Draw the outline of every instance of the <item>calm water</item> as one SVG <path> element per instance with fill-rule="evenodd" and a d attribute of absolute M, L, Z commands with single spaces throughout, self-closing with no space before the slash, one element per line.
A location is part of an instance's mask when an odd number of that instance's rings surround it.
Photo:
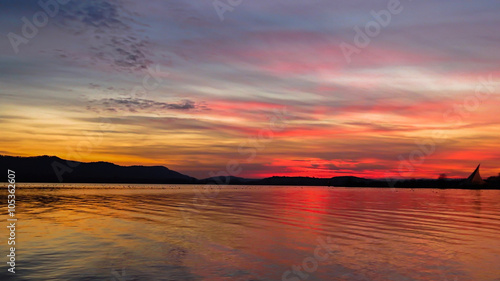
<path fill-rule="evenodd" d="M 0 280 L 294 280 L 458 280 L 500 280 L 500 191 L 446 190 L 432 190 L 300 187 L 224 187 L 220 190 L 204 186 L 140 185 L 52 185 L 42 184 L 43 188 L 32 189 L 17 186 L 17 259 L 15 279 L 7 272 L 6 259 L 8 234 L 4 225 L 1 229 L 1 254 L 4 258 Z M 3 187 L 1 202 L 6 207 L 6 193 Z"/>

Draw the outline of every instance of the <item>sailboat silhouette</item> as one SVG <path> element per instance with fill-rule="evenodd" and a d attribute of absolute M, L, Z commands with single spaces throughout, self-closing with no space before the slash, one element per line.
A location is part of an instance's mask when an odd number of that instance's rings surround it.
<path fill-rule="evenodd" d="M 480 185 L 485 184 L 485 182 L 481 177 L 479 172 L 480 164 L 479 164 L 473 173 L 467 178 L 466 183 L 469 184 L 476 185 Z"/>

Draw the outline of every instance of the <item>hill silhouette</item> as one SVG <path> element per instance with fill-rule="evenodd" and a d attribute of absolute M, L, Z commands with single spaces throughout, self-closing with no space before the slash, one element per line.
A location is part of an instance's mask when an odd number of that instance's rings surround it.
<path fill-rule="evenodd" d="M 403 180 L 381 179 L 369 179 L 352 176 L 341 176 L 329 178 L 301 177 L 291 177 L 275 176 L 262 179 L 249 179 L 231 176 L 212 177 L 200 180 L 169 169 L 163 166 L 122 166 L 107 162 L 82 162 L 65 160 L 55 156 L 44 156 L 28 157 L 0 156 L 0 168 L 4 171 L 8 169 L 16 171 L 16 182 L 34 182 L 55 183 L 59 182 L 70 183 L 138 183 L 161 184 L 195 184 L 270 185 L 313 186 L 365 187 L 425 188 L 496 189 L 500 189 L 500 176 L 487 178 L 482 185 L 475 185 L 464 179 L 447 179 L 443 176 L 436 179 L 413 179 Z M 7 182 L 7 173 L 3 173 L 0 178 L 2 182 Z"/>
<path fill-rule="evenodd" d="M 78 183 L 185 183 L 197 183 L 198 180 L 194 178 L 169 169 L 163 166 L 121 166 L 107 162 L 92 162 L 88 163 L 66 160 L 53 156 L 24 157 L 0 156 L 0 168 L 3 170 L 10 169 L 16 171 L 16 180 L 20 182 L 55 182 Z"/>

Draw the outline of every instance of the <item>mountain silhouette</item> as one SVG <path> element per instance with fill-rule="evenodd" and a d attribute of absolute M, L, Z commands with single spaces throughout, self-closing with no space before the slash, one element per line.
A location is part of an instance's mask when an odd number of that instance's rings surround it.
<path fill-rule="evenodd" d="M 369 179 L 352 176 L 341 176 L 329 178 L 275 176 L 261 179 L 249 179 L 231 176 L 225 176 L 213 177 L 200 180 L 169 169 L 163 166 L 122 166 L 107 162 L 82 162 L 66 160 L 53 156 L 20 157 L 0 155 L 0 167 L 4 172 L 8 169 L 16 171 L 16 182 L 67 183 L 135 183 L 158 184 L 212 184 L 223 185 L 227 184 L 236 185 L 275 185 L 298 186 L 326 186 L 349 187 L 384 187 L 407 188 L 450 188 L 483 189 L 500 189 L 500 177 L 491 177 L 483 181 L 481 185 L 470 183 L 471 179 L 447 179 L 443 177 L 436 179 L 410 179 L 406 180 L 378 179 Z M 7 181 L 7 173 L 2 173 L 0 179 L 3 183 Z M 479 177 L 478 168 L 472 175 L 474 179 Z"/>
<path fill-rule="evenodd" d="M 88 163 L 64 160 L 58 157 L 52 156 L 24 157 L 0 156 L 0 168 L 4 171 L 8 169 L 16 171 L 16 180 L 19 182 L 60 182 L 83 183 L 162 183 L 166 184 L 171 183 L 196 183 L 197 179 L 169 169 L 163 166 L 121 166 L 107 162 L 92 162 Z"/>

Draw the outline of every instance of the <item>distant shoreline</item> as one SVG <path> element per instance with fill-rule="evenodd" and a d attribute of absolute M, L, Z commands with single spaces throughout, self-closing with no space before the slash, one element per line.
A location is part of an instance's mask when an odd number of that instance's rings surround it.
<path fill-rule="evenodd" d="M 121 166 L 107 162 L 92 162 L 88 163 L 66 160 L 53 156 L 24 157 L 0 156 L 0 168 L 5 170 L 9 169 L 17 171 L 16 180 L 20 183 L 27 182 L 46 184 L 56 183 L 72 184 L 168 184 L 231 185 L 240 186 L 244 185 L 261 186 L 305 186 L 338 187 L 401 188 L 467 189 L 485 190 L 490 189 L 500 189 L 500 177 L 491 177 L 485 180 L 483 184 L 472 184 L 465 179 L 448 179 L 444 178 L 434 179 L 370 179 L 353 176 L 338 176 L 330 178 L 296 177 L 275 176 L 261 179 L 250 179 L 232 176 L 222 176 L 203 179 L 197 179 L 169 169 L 162 166 Z M 2 176 L 1 182 L 7 182 L 6 174 Z"/>
<path fill-rule="evenodd" d="M 186 183 L 180 184 L 146 183 L 88 183 L 78 182 L 72 183 L 32 182 L 25 182 L 23 183 L 18 183 L 17 186 L 21 190 L 33 189 L 62 190 L 82 189 L 89 190 L 112 189 L 142 189 L 140 186 L 142 185 L 146 186 L 143 189 L 159 190 L 173 190 L 182 189 L 178 186 L 187 186 L 191 185 L 200 186 L 208 185 L 199 183 L 191 184 Z M 483 188 L 473 187 L 406 187 L 356 186 L 329 186 L 307 185 L 284 185 L 276 184 L 272 185 L 258 184 L 222 184 L 218 185 L 214 184 L 207 184 L 209 185 L 229 187 L 243 187 L 247 186 L 258 187 L 264 187 L 268 186 L 272 187 L 295 188 L 315 188 L 338 189 L 344 188 L 347 189 L 351 188 L 382 189 L 432 189 L 455 190 L 500 190 L 500 187 Z M 117 185 L 117 187 L 106 188 L 89 186 L 82 187 L 74 186 L 63 186 L 65 185 L 111 185 L 109 186 Z M 48 186 L 46 185 L 60 185 L 62 186 Z M 214 187 L 210 189 L 215 189 L 218 187 Z M 123 185 L 130 185 L 128 187 Z M 5 182 L 3 185 L 7 185 Z"/>

